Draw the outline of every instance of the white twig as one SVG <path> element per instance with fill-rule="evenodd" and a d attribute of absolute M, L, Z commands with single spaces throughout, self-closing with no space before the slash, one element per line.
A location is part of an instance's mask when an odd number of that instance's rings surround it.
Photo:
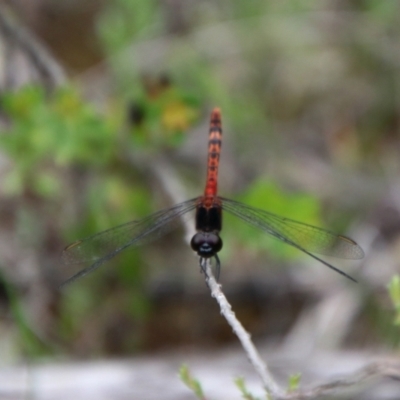
<path fill-rule="evenodd" d="M 272 400 L 304 400 L 319 399 L 323 396 L 337 394 L 347 389 L 361 386 L 366 384 L 370 381 L 385 376 L 400 380 L 400 363 L 376 362 L 370 364 L 354 372 L 340 378 L 331 380 L 309 389 L 301 389 L 294 391 L 288 393 L 278 385 L 269 370 L 266 364 L 261 358 L 251 339 L 250 335 L 237 319 L 230 305 L 215 278 L 213 275 L 210 262 L 207 261 L 201 266 L 206 275 L 206 282 L 211 291 L 211 295 L 215 298 L 220 307 L 221 313 L 227 321 L 240 341 L 251 363 L 262 381 L 263 385 Z"/>
<path fill-rule="evenodd" d="M 220 307 L 221 313 L 227 321 L 240 341 L 247 355 L 250 362 L 251 363 L 261 379 L 265 389 L 272 398 L 283 398 L 284 393 L 272 376 L 265 362 L 261 358 L 256 348 L 252 342 L 250 334 L 246 331 L 235 315 L 230 304 L 227 300 L 221 289 L 221 285 L 218 284 L 212 273 L 210 262 L 207 259 L 204 265 L 204 271 L 206 275 L 206 282 L 211 291 L 211 295 L 216 299 Z"/>

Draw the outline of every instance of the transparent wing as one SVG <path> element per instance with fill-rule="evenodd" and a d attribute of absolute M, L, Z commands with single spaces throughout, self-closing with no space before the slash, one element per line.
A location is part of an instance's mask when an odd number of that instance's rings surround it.
<path fill-rule="evenodd" d="M 228 212 L 242 219 L 250 224 L 291 245 L 309 254 L 308 252 L 348 259 L 361 259 L 364 255 L 362 248 L 355 242 L 351 239 L 345 236 L 336 234 L 324 229 L 316 227 L 280 216 L 274 214 L 260 209 L 254 208 L 238 202 L 229 199 L 221 198 L 222 202 L 222 208 Z"/>
<path fill-rule="evenodd" d="M 93 271 L 128 247 L 140 245 L 153 240 L 170 231 L 179 225 L 180 217 L 195 208 L 198 197 L 176 205 L 168 209 L 159 211 L 138 221 L 132 221 L 107 230 L 86 238 L 76 241 L 65 248 L 61 256 L 64 264 L 78 264 L 91 262 L 91 265 L 83 269 L 71 277 L 62 284 L 63 286 Z"/>

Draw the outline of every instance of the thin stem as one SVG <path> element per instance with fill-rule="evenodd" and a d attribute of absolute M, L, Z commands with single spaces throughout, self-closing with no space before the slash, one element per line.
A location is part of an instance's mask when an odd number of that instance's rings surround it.
<path fill-rule="evenodd" d="M 250 362 L 253 366 L 260 378 L 265 389 L 272 398 L 279 398 L 284 396 L 284 391 L 279 386 L 271 374 L 265 362 L 261 358 L 256 348 L 251 340 L 251 336 L 244 328 L 237 318 L 221 289 L 221 285 L 218 284 L 212 272 L 210 260 L 202 259 L 202 269 L 206 275 L 206 282 L 211 292 L 212 297 L 214 297 L 220 306 L 221 313 L 225 318 L 235 334 L 238 338 L 247 355 Z"/>

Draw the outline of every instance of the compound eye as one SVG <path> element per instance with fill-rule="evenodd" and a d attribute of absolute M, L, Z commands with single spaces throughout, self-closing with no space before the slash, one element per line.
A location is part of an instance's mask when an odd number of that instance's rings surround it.
<path fill-rule="evenodd" d="M 214 233 L 202 232 L 197 232 L 193 237 L 191 241 L 191 246 L 194 251 L 201 257 L 208 258 L 212 257 L 222 249 L 223 244 L 222 240 L 218 235 Z"/>

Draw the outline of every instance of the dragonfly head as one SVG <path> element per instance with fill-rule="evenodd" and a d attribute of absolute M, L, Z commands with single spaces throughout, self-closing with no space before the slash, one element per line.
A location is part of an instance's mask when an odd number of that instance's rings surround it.
<path fill-rule="evenodd" d="M 193 237 L 191 241 L 191 247 L 200 257 L 207 258 L 213 257 L 217 253 L 222 249 L 223 243 L 221 239 L 218 234 L 211 232 L 197 232 Z"/>

